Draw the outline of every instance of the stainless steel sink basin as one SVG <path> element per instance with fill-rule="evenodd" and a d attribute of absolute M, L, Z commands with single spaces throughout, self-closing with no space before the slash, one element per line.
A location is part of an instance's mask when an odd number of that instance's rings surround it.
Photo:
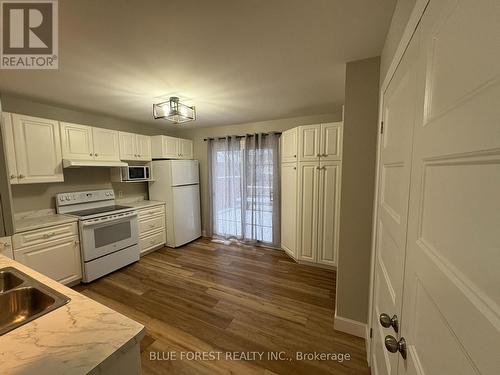
<path fill-rule="evenodd" d="M 3 293 L 20 285 L 23 283 L 23 280 L 15 275 L 11 272 L 3 270 L 1 270 L 0 273 L 0 293 Z"/>
<path fill-rule="evenodd" d="M 41 283 L 13 267 L 7 267 L 0 270 L 0 336 L 20 326 L 40 317 L 69 302 L 69 298 Z"/>

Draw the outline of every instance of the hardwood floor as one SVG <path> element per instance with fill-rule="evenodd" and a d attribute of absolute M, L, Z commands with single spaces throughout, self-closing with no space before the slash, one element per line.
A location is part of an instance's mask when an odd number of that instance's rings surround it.
<path fill-rule="evenodd" d="M 75 287 L 80 292 L 145 325 L 147 332 L 141 346 L 143 374 L 149 374 L 327 374 L 369 374 L 363 340 L 333 329 L 335 286 L 335 272 L 310 266 L 296 264 L 283 252 L 259 247 L 217 244 L 204 238 L 178 249 L 163 248 L 144 257 L 138 262 L 92 283 Z M 351 358 L 342 362 L 333 360 L 298 360 L 296 352 L 321 353 L 349 353 Z M 220 360 L 188 360 L 179 357 L 195 354 L 189 352 L 212 352 L 212 356 L 221 355 Z M 232 352 L 263 352 L 261 359 L 259 353 L 247 353 L 248 358 L 254 356 L 255 360 L 233 360 L 225 357 Z M 169 352 L 176 352 L 177 360 L 149 360 L 151 355 L 159 355 L 166 359 Z M 281 354 L 282 361 L 268 359 L 271 352 L 286 352 L 286 358 Z"/>

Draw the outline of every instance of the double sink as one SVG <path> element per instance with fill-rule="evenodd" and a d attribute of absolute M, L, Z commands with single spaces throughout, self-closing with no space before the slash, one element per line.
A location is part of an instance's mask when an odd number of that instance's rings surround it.
<path fill-rule="evenodd" d="M 13 267 L 0 268 L 0 336 L 42 316 L 68 303 L 70 299 L 64 295 L 52 289 Z"/>

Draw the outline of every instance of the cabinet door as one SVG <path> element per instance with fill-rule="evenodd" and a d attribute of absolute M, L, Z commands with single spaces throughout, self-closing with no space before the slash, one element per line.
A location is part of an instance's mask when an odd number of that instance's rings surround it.
<path fill-rule="evenodd" d="M 15 260 L 61 283 L 66 284 L 79 280 L 82 275 L 81 271 L 80 248 L 77 235 L 60 240 L 47 242 L 40 245 L 33 246 L 24 248 L 14 251 Z"/>
<path fill-rule="evenodd" d="M 11 237 L 3 237 L 1 238 L 0 239 L 0 255 L 6 256 L 7 257 L 13 259 L 13 257 L 12 242 Z"/>
<path fill-rule="evenodd" d="M 18 174 L 18 182 L 23 184 L 34 183 L 60 182 L 64 181 L 62 163 L 62 158 L 59 123 L 57 121 L 27 116 L 22 115 L 12 114 L 14 137 L 14 143 Z"/>
<path fill-rule="evenodd" d="M 7 161 L 7 165 L 9 180 L 12 185 L 18 183 L 18 173 L 16 163 L 16 159 L 14 143 L 14 138 L 12 120 L 10 113 L 3 112 L 1 120 L 1 128 L 4 139 L 5 153 Z"/>
<path fill-rule="evenodd" d="M 179 139 L 174 137 L 164 136 L 163 137 L 163 155 L 161 155 L 165 158 L 169 158 L 176 159 L 180 158 L 179 141 Z"/>
<path fill-rule="evenodd" d="M 316 261 L 317 257 L 317 245 L 318 239 L 317 232 L 318 210 L 318 195 L 319 163 L 314 162 L 298 163 L 298 221 L 297 225 L 298 243 L 298 258 L 302 260 L 311 261 Z"/>
<path fill-rule="evenodd" d="M 321 125 L 309 125 L 307 126 L 299 126 L 299 161 L 318 161 L 320 154 L 320 135 Z"/>
<path fill-rule="evenodd" d="M 298 152 L 297 148 L 298 128 L 294 128 L 286 131 L 282 133 L 281 138 L 281 159 L 282 163 L 291 162 L 297 162 L 297 156 Z"/>
<path fill-rule="evenodd" d="M 93 127 L 92 130 L 93 138 L 94 158 L 95 160 L 110 161 L 120 161 L 119 148 L 119 136 L 117 131 L 106 129 Z"/>
<path fill-rule="evenodd" d="M 297 205 L 297 163 L 286 163 L 281 165 L 281 247 L 292 256 L 297 257 L 296 239 Z"/>
<path fill-rule="evenodd" d="M 61 130 L 62 150 L 63 158 L 68 159 L 88 160 L 93 158 L 92 127 L 84 125 L 61 122 Z"/>
<path fill-rule="evenodd" d="M 181 159 L 193 159 L 193 140 L 179 139 L 179 147 L 180 155 Z"/>
<path fill-rule="evenodd" d="M 119 144 L 120 160 L 135 160 L 138 154 L 136 148 L 136 134 L 123 132 L 119 132 Z"/>
<path fill-rule="evenodd" d="M 152 159 L 151 146 L 151 137 L 149 136 L 140 135 L 136 135 L 136 141 L 137 159 L 143 161 L 151 161 Z"/>
<path fill-rule="evenodd" d="M 328 265 L 335 266 L 337 263 L 339 223 L 340 186 L 341 166 L 339 161 L 321 162 L 319 173 L 319 187 L 318 238 L 318 257 L 317 262 Z"/>
<path fill-rule="evenodd" d="M 321 152 L 320 152 L 322 160 L 341 160 L 342 152 L 342 122 L 338 122 L 334 123 L 321 124 L 321 135 L 320 139 L 321 147 Z"/>

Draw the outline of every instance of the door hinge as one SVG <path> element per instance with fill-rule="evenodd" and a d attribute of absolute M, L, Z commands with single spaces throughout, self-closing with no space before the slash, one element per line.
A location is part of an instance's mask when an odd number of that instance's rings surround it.
<path fill-rule="evenodd" d="M 373 336 L 373 328 L 370 328 L 370 338 L 374 337 Z"/>
<path fill-rule="evenodd" d="M 381 121 L 380 133 L 383 134 L 384 130 L 384 123 L 385 122 Z"/>

